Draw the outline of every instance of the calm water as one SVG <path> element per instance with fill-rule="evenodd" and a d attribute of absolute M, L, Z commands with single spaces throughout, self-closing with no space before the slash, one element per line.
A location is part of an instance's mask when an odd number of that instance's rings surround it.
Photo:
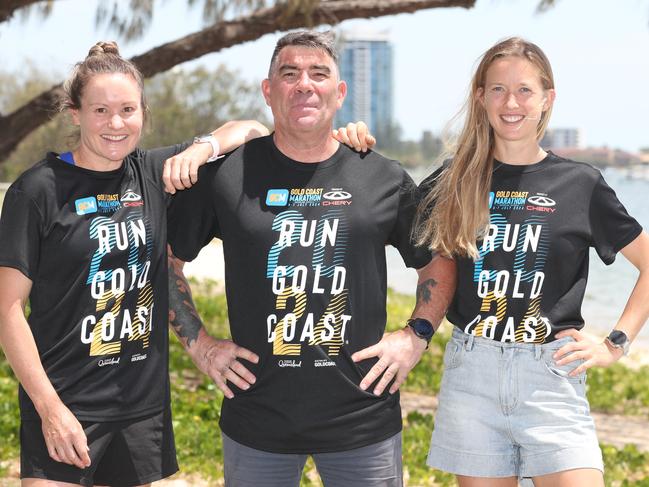
<path fill-rule="evenodd" d="M 583 307 L 583 314 L 588 328 L 598 334 L 606 334 L 615 324 L 635 283 L 638 271 L 619 253 L 613 265 L 607 266 L 600 260 L 595 251 L 591 250 L 590 269 L 589 279 Z M 604 171 L 605 180 L 615 191 L 629 213 L 639 221 L 645 229 L 649 229 L 649 167 L 633 176 L 619 170 L 608 169 Z M 388 265 L 388 285 L 399 292 L 413 294 L 418 276 L 414 270 L 405 268 L 400 256 L 394 248 L 389 247 L 387 259 Z M 649 346 L 649 324 L 642 329 L 639 338 L 645 346 Z"/>

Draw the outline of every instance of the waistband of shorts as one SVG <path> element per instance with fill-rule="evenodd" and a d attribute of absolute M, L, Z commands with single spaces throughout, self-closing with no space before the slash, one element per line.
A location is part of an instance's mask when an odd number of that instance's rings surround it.
<path fill-rule="evenodd" d="M 524 351 L 529 351 L 538 354 L 545 352 L 546 353 L 557 350 L 567 343 L 574 341 L 572 337 L 566 337 L 549 342 L 541 343 L 503 342 L 466 333 L 456 326 L 453 326 L 452 339 L 461 343 L 464 348 L 471 350 L 475 347 L 490 347 L 501 350 L 514 349 Z"/>

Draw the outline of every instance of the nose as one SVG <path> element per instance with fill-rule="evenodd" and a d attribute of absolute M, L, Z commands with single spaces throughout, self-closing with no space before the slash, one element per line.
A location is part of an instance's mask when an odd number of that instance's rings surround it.
<path fill-rule="evenodd" d="M 311 80 L 307 71 L 303 71 L 300 75 L 297 81 L 296 86 L 296 90 L 302 93 L 308 93 L 312 91 Z"/>
<path fill-rule="evenodd" d="M 109 127 L 113 129 L 118 129 L 123 127 L 124 123 L 120 115 L 116 113 L 116 114 L 112 115 L 109 120 Z"/>
<path fill-rule="evenodd" d="M 507 95 L 506 102 L 506 106 L 509 108 L 514 108 L 518 107 L 518 102 L 516 97 L 514 93 L 508 93 Z"/>

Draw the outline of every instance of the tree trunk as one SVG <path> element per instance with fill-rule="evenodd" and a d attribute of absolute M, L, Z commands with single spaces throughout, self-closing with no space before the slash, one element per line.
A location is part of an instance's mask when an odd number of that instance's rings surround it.
<path fill-rule="evenodd" d="M 179 64 L 222 49 L 256 39 L 269 33 L 322 24 L 334 25 L 344 20 L 355 18 L 367 18 L 404 13 L 411 13 L 421 9 L 455 7 L 472 8 L 476 0 L 322 0 L 308 16 L 298 13 L 290 16 L 286 15 L 286 4 L 280 4 L 270 8 L 262 9 L 234 20 L 221 22 L 197 32 L 154 48 L 143 54 L 131 58 L 147 78 L 171 68 Z M 39 95 L 12 113 L 0 118 L 0 163 L 4 161 L 22 140 L 34 130 L 48 121 L 57 101 L 62 94 L 61 83 Z M 27 0 L 22 0 L 23 4 L 34 3 Z M 17 4 L 22 3 L 17 0 L 10 0 Z"/>

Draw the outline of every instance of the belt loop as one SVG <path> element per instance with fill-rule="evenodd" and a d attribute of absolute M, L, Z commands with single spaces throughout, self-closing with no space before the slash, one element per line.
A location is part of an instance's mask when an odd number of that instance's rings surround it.
<path fill-rule="evenodd" d="M 475 337 L 473 334 L 469 334 L 468 338 L 465 342 L 465 347 L 466 351 L 470 351 L 473 349 Z"/>
<path fill-rule="evenodd" d="M 538 344 L 534 344 L 535 352 L 535 360 L 540 360 L 543 351 L 542 346 Z"/>

